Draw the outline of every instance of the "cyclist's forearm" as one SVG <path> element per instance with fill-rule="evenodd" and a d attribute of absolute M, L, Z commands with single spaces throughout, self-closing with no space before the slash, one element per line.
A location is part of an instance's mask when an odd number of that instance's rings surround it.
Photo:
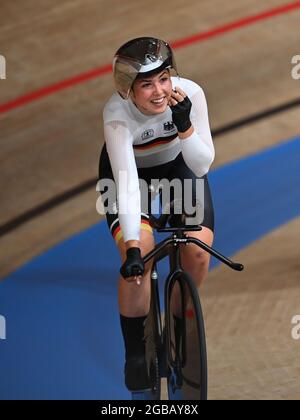
<path fill-rule="evenodd" d="M 207 174 L 214 159 L 214 149 L 212 149 L 208 146 L 200 135 L 195 131 L 189 136 L 181 140 L 181 144 L 182 154 L 185 161 L 187 165 L 199 178 L 206 174 Z"/>

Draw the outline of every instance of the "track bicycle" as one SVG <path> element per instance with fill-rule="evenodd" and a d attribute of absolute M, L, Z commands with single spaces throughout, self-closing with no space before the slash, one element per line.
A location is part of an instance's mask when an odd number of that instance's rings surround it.
<path fill-rule="evenodd" d="M 160 400 L 161 394 L 161 378 L 167 378 L 168 395 L 170 400 L 207 400 L 208 385 L 205 328 L 199 293 L 191 276 L 182 269 L 180 257 L 180 247 L 192 243 L 197 245 L 234 270 L 241 271 L 245 268 L 242 264 L 233 262 L 208 245 L 196 238 L 187 236 L 184 232 L 195 231 L 201 231 L 201 227 L 186 226 L 182 227 L 166 227 L 171 215 L 171 214 L 162 214 L 158 219 L 150 214 L 150 225 L 158 232 L 167 232 L 171 235 L 156 245 L 153 250 L 143 257 L 145 265 L 149 260 L 153 259 L 153 265 L 151 275 L 151 291 L 150 310 L 145 325 L 145 337 L 146 359 L 151 388 L 146 398 L 132 394 L 132 399 L 147 399 Z M 164 321 L 162 317 L 158 281 L 157 263 L 166 257 L 169 258 L 170 271 L 164 285 Z"/>

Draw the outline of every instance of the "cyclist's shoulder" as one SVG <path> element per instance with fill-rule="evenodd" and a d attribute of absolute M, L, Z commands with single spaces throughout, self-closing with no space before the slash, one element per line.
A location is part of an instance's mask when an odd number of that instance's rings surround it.
<path fill-rule="evenodd" d="M 181 88 L 190 97 L 194 95 L 200 91 L 203 95 L 203 90 L 201 86 L 195 82 L 189 79 L 180 77 L 173 77 L 171 78 L 173 87 L 177 86 Z"/>
<path fill-rule="evenodd" d="M 129 115 L 128 102 L 128 101 L 122 99 L 119 94 L 115 93 L 114 93 L 105 104 L 103 110 L 103 117 L 104 123 L 106 123 L 112 121 L 127 121 Z"/>

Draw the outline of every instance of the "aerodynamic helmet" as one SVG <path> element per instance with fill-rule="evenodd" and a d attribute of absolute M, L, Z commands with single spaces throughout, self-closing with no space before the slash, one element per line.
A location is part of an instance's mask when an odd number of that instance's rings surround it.
<path fill-rule="evenodd" d="M 151 37 L 141 37 L 129 41 L 119 48 L 114 57 L 113 64 L 113 72 L 116 89 L 123 99 L 128 99 L 132 86 L 137 76 L 142 75 L 147 77 L 168 68 L 173 68 L 177 72 L 177 67 L 171 47 L 167 42 Z"/>

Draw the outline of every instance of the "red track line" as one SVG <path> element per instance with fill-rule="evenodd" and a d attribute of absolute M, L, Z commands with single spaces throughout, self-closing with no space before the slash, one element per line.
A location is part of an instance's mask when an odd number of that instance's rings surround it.
<path fill-rule="evenodd" d="M 112 71 L 112 65 L 110 64 L 78 75 L 73 77 L 54 84 L 40 89 L 28 94 L 22 96 L 6 103 L 0 105 L 0 114 L 7 112 L 13 109 L 30 103 L 41 98 L 65 89 L 74 85 L 79 84 L 103 75 L 108 73 Z"/>
<path fill-rule="evenodd" d="M 224 33 L 233 31 L 242 27 L 247 26 L 266 19 L 274 17 L 278 15 L 284 14 L 289 12 L 300 8 L 300 1 L 296 1 L 273 9 L 267 10 L 263 12 L 256 15 L 246 17 L 241 19 L 224 25 L 202 33 L 199 33 L 187 38 L 173 42 L 172 45 L 173 49 L 179 48 L 198 42 L 224 34 Z"/>
<path fill-rule="evenodd" d="M 300 1 L 296 1 L 276 8 L 274 8 L 252 16 L 246 17 L 236 21 L 220 26 L 208 31 L 196 34 L 192 36 L 171 43 L 172 47 L 176 49 L 212 38 L 255 23 L 270 18 L 293 11 L 300 8 Z M 34 101 L 67 88 L 93 79 L 104 75 L 111 72 L 112 68 L 111 64 L 108 64 L 101 67 L 81 74 L 35 91 L 0 105 L 0 114 L 30 103 Z"/>

